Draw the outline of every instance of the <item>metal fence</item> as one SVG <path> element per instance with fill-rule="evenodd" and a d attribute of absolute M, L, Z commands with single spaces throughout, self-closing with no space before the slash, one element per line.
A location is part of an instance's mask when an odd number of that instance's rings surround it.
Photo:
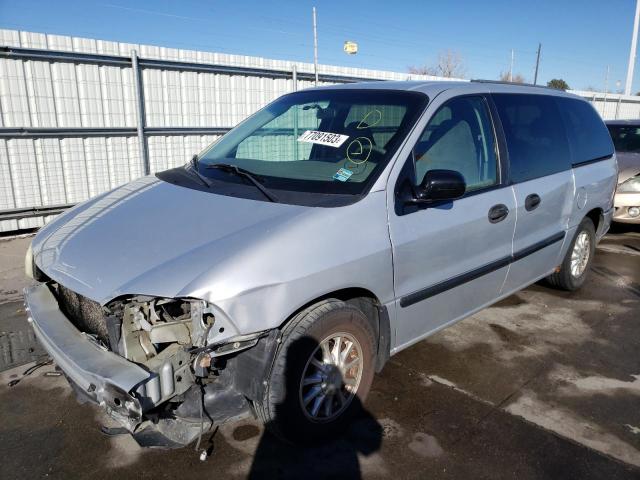
<path fill-rule="evenodd" d="M 571 93 L 581 96 L 590 101 L 604 120 L 621 119 L 636 119 L 640 118 L 640 96 L 628 96 L 620 94 L 586 91 L 570 90 Z"/>
<path fill-rule="evenodd" d="M 49 217 L 74 204 L 143 175 L 180 165 L 253 112 L 284 93 L 313 86 L 313 64 L 197 51 L 184 50 L 10 30 L 0 30 L 0 232 L 41 226 Z M 404 73 L 319 65 L 320 85 L 368 80 L 439 79 Z M 605 118 L 623 118 L 640 117 L 640 98 L 575 92 L 590 99 Z"/>

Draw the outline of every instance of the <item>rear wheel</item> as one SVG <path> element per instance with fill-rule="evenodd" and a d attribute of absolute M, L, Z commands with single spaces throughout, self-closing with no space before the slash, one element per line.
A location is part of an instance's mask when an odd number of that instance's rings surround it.
<path fill-rule="evenodd" d="M 591 219 L 585 217 L 578 227 L 571 244 L 564 258 L 559 271 L 554 273 L 547 278 L 548 283 L 553 287 L 570 291 L 574 291 L 581 287 L 585 280 L 592 261 L 595 250 L 595 228 Z"/>
<path fill-rule="evenodd" d="M 329 299 L 307 309 L 296 316 L 284 330 L 263 401 L 255 405 L 259 417 L 272 432 L 286 440 L 305 443 L 312 443 L 326 438 L 336 433 L 347 425 L 349 420 L 360 408 L 370 389 L 374 372 L 374 333 L 369 321 L 358 308 L 336 299 Z"/>

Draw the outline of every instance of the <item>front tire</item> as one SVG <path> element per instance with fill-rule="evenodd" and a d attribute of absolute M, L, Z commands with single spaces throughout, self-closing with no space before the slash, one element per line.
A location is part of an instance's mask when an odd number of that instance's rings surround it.
<path fill-rule="evenodd" d="M 360 408 L 370 389 L 374 373 L 374 332 L 366 316 L 356 307 L 336 299 L 328 299 L 301 312 L 284 329 L 263 401 L 255 404 L 256 413 L 269 430 L 284 440 L 300 443 L 313 443 L 335 434 L 347 426 L 349 420 Z"/>
<path fill-rule="evenodd" d="M 580 288 L 586 279 L 587 274 L 592 262 L 595 251 L 595 228 L 591 218 L 584 218 L 578 227 L 561 265 L 559 271 L 554 273 L 547 277 L 547 281 L 552 287 L 569 291 L 574 291 Z"/>

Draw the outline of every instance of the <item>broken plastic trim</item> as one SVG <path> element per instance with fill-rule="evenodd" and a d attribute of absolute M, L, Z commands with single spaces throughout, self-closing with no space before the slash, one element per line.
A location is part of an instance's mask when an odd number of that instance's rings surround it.
<path fill-rule="evenodd" d="M 106 383 L 103 389 L 102 400 L 100 403 L 111 417 L 127 427 L 130 431 L 134 431 L 137 426 L 142 422 L 142 409 L 139 400 L 123 390 L 111 384 Z"/>
<path fill-rule="evenodd" d="M 226 355 L 238 352 L 255 346 L 260 338 L 268 334 L 269 330 L 249 334 L 239 335 L 228 338 L 222 341 L 209 344 L 202 347 L 194 348 L 186 348 L 187 352 L 191 354 L 196 354 L 204 352 L 208 352 L 212 358 Z"/>

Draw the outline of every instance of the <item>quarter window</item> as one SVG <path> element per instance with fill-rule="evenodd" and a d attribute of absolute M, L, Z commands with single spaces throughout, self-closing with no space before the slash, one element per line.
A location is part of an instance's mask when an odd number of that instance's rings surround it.
<path fill-rule="evenodd" d="M 427 171 L 435 169 L 445 169 L 457 171 L 463 175 L 469 191 L 497 184 L 497 158 L 494 131 L 485 100 L 481 97 L 460 97 L 451 100 L 442 106 L 431 118 L 414 149 L 416 172 L 416 183 L 420 183 Z"/>
<path fill-rule="evenodd" d="M 614 152 L 611 138 L 601 118 L 590 104 L 583 100 L 568 98 L 556 98 L 565 124 L 572 155 L 572 164 L 578 164 L 588 162 L 593 160 L 611 156 Z"/>
<path fill-rule="evenodd" d="M 509 156 L 511 179 L 515 182 L 521 182 L 553 174 L 571 168 L 569 147 L 563 122 L 557 105 L 552 96 L 531 94 L 494 94 L 493 98 L 497 107 L 505 134 Z"/>

